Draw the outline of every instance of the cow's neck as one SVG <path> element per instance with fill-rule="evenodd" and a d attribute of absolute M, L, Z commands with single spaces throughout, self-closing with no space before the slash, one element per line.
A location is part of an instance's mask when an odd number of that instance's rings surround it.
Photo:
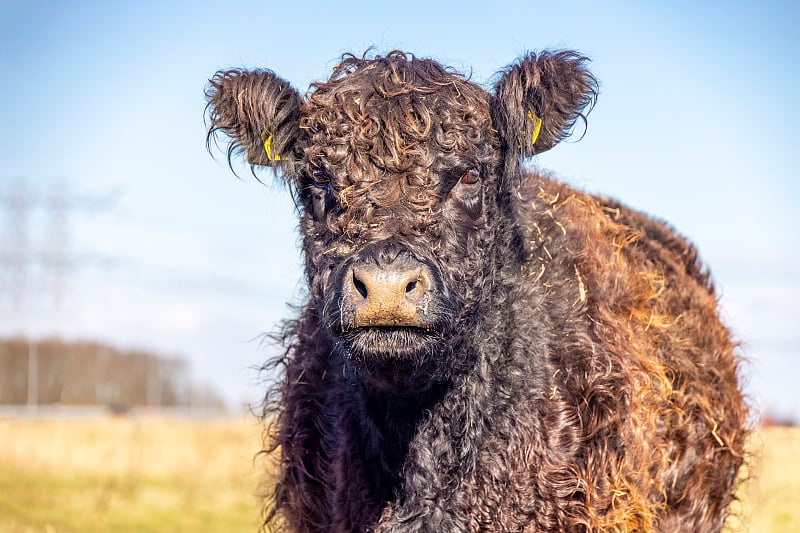
<path fill-rule="evenodd" d="M 368 388 L 364 388 L 362 394 L 363 408 L 368 419 L 382 435 L 385 442 L 390 447 L 396 444 L 402 449 L 413 437 L 418 425 L 430 408 L 441 401 L 450 385 L 436 384 L 425 390 L 411 393 L 389 393 Z"/>

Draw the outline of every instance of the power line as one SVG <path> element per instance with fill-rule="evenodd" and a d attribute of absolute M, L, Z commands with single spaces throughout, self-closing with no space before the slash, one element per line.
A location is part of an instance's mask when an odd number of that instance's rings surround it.
<path fill-rule="evenodd" d="M 0 190 L 0 209 L 3 213 L 0 234 L 0 315 L 7 314 L 19 320 L 51 316 L 55 322 L 69 308 L 70 278 L 80 266 L 79 256 L 75 251 L 72 236 L 72 224 L 74 216 L 79 213 L 91 213 L 107 209 L 115 200 L 115 192 L 102 195 L 73 192 L 65 180 L 54 181 L 48 188 L 37 187 L 26 181 L 19 180 Z"/>

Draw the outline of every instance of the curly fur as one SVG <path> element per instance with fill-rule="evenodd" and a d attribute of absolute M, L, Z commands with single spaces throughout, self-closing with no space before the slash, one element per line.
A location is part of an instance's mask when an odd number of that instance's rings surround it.
<path fill-rule="evenodd" d="M 328 81 L 314 84 L 305 98 L 269 71 L 225 71 L 213 77 L 208 92 L 211 137 L 221 131 L 230 136 L 229 155 L 242 151 L 254 165 L 276 166 L 299 200 L 308 299 L 280 336 L 286 353 L 266 366 L 283 370 L 265 403 L 266 449 L 277 453 L 277 478 L 266 507 L 267 527 L 295 531 L 719 531 L 724 524 L 744 460 L 748 410 L 740 392 L 735 345 L 719 318 L 714 288 L 693 246 L 666 224 L 607 199 L 588 195 L 519 165 L 523 158 L 547 150 L 565 137 L 597 96 L 597 85 L 583 56 L 567 51 L 529 54 L 500 74 L 492 94 L 437 62 L 393 52 L 383 57 L 344 57 Z M 405 328 L 360 332 L 343 317 L 342 281 L 354 261 L 391 261 L 403 253 L 434 273 L 436 297 L 423 331 Z M 264 159 L 263 132 L 272 135 L 281 160 Z M 542 119 L 541 132 L 534 143 L 528 111 Z"/>

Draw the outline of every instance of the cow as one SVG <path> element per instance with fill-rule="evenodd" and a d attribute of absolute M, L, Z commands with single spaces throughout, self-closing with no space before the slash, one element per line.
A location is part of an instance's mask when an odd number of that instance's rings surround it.
<path fill-rule="evenodd" d="M 569 49 L 525 54 L 497 75 L 489 90 L 439 62 L 399 51 L 343 56 L 327 81 L 313 83 L 304 96 L 271 70 L 230 69 L 217 72 L 207 84 L 208 143 L 226 141 L 228 159 L 243 155 L 254 168 L 269 167 L 287 185 L 297 205 L 307 296 L 280 331 L 281 354 L 265 366 L 282 371 L 265 401 L 266 449 L 277 457 L 274 483 L 264 510 L 266 526 L 290 531 L 459 532 L 720 531 L 745 471 L 749 410 L 741 389 L 741 356 L 729 330 L 721 323 L 714 285 L 694 246 L 668 224 L 607 198 L 588 194 L 524 163 L 567 138 L 595 103 L 599 88 L 586 57 Z"/>

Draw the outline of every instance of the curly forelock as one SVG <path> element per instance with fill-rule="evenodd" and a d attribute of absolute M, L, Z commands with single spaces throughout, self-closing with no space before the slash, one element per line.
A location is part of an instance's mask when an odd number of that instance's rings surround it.
<path fill-rule="evenodd" d="M 485 138 L 491 129 L 488 93 L 459 73 L 444 67 L 433 60 L 410 57 L 401 52 L 391 52 L 384 57 L 360 58 L 350 55 L 344 57 L 328 81 L 313 84 L 303 111 L 304 120 L 301 126 L 312 131 L 310 154 L 314 158 L 324 157 L 330 164 L 337 165 L 349 157 L 356 159 L 355 171 L 371 164 L 384 172 L 401 173 L 413 171 L 415 167 L 430 168 L 436 154 L 447 152 L 466 157 L 484 151 Z"/>

